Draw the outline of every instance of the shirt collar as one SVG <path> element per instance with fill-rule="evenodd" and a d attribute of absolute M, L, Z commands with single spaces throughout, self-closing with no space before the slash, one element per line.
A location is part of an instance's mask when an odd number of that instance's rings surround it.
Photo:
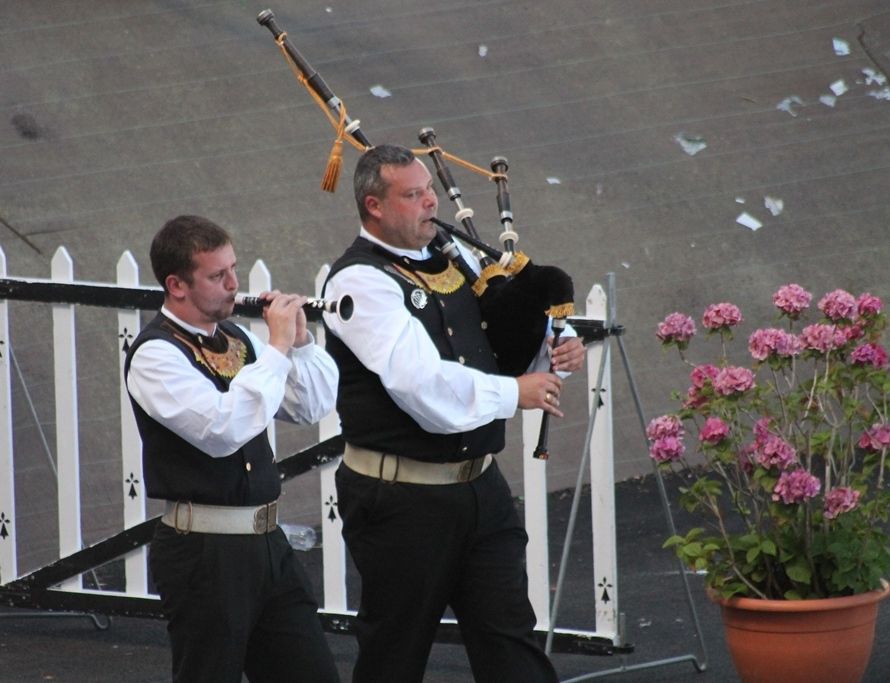
<path fill-rule="evenodd" d="M 175 322 L 181 327 L 193 334 L 203 337 L 213 337 L 216 331 L 216 324 L 213 330 L 209 335 L 204 329 L 185 322 L 172 313 L 166 306 L 162 306 L 161 313 Z"/>
<path fill-rule="evenodd" d="M 360 236 L 375 244 L 381 246 L 387 250 L 400 256 L 406 256 L 414 260 L 425 260 L 431 257 L 428 247 L 424 247 L 420 250 L 399 248 L 388 244 L 373 235 L 362 225 L 360 231 Z"/>

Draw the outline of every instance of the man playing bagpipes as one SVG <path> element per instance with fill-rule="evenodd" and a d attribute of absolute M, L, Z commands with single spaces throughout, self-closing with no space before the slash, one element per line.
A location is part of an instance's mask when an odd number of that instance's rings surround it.
<path fill-rule="evenodd" d="M 481 269 L 467 247 L 459 246 L 462 262 L 474 268 L 465 274 L 442 252 L 443 234 L 432 221 L 439 205 L 427 167 L 406 148 L 382 144 L 363 152 L 355 170 L 354 189 L 362 225 L 360 235 L 334 264 L 325 287 L 325 297 L 353 296 L 356 310 L 348 325 L 326 313 L 327 347 L 340 369 L 337 407 L 347 448 L 335 478 L 344 537 L 363 581 L 357 628 L 359 651 L 353 681 L 421 682 L 439 621 L 449 606 L 456 615 L 476 682 L 556 682 L 553 666 L 532 636 L 536 618 L 528 599 L 524 557 L 527 537 L 514 506 L 511 493 L 494 457 L 505 446 L 505 421 L 520 409 L 540 409 L 559 419 L 560 375 L 582 368 L 585 353 L 580 339 L 567 335 L 553 349 L 541 328 L 531 327 L 515 335 L 532 335 L 539 350 L 526 373 L 503 373 L 487 335 L 486 313 L 471 285 Z"/>

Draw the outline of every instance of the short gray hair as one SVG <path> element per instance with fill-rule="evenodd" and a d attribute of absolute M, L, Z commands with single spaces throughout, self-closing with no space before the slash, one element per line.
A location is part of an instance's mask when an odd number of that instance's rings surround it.
<path fill-rule="evenodd" d="M 403 167 L 412 164 L 416 157 L 410 149 L 397 145 L 385 144 L 379 146 L 375 146 L 364 152 L 357 163 L 354 175 L 354 193 L 359 215 L 362 220 L 366 219 L 368 215 L 365 205 L 365 197 L 370 196 L 381 198 L 385 195 L 388 186 L 381 176 L 381 170 L 383 166 L 390 165 Z"/>

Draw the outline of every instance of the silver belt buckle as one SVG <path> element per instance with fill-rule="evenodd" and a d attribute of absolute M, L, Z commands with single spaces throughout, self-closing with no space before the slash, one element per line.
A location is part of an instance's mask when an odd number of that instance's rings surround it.
<path fill-rule="evenodd" d="M 253 523 L 254 534 L 262 534 L 271 532 L 277 523 L 277 500 L 260 507 L 255 511 Z"/>
<path fill-rule="evenodd" d="M 177 534 L 183 535 L 191 532 L 193 517 L 193 510 L 191 502 L 176 501 L 173 511 L 173 526 Z M 186 514 L 185 524 L 180 528 L 180 507 L 182 504 Z"/>

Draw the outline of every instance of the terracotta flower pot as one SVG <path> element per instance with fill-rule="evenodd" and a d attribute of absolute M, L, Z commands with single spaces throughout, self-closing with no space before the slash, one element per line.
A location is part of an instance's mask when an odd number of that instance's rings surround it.
<path fill-rule="evenodd" d="M 852 596 L 801 601 L 736 598 L 725 600 L 711 593 L 709 597 L 721 607 L 727 644 L 739 677 L 743 683 L 858 683 L 862 679 L 870 657 L 879 602 L 890 595 L 890 584 L 885 583 L 882 589 Z"/>

